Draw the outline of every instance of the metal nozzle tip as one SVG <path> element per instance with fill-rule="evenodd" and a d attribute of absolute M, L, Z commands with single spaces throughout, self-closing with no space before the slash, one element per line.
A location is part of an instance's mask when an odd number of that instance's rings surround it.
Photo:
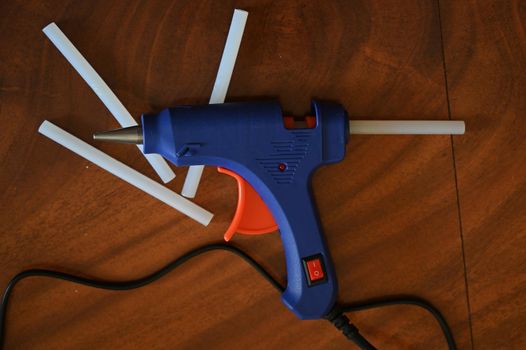
<path fill-rule="evenodd" d="M 98 132 L 92 135 L 94 140 L 99 140 L 112 142 L 134 144 L 143 144 L 142 126 L 133 126 L 131 127 L 124 128 L 103 132 Z"/>

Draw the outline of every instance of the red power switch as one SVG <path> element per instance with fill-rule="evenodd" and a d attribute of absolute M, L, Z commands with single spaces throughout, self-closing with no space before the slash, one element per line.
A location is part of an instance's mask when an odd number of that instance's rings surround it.
<path fill-rule="evenodd" d="M 308 283 L 310 285 L 324 281 L 326 276 L 323 263 L 323 259 L 321 255 L 314 256 L 303 259 L 303 262 L 306 272 Z"/>

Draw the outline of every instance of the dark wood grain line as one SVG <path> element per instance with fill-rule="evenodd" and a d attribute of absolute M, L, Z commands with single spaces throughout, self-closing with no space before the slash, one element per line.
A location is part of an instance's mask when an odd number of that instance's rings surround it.
<path fill-rule="evenodd" d="M 525 93 L 526 89 L 526 43 L 525 39 L 526 5 L 523 1 L 474 0 L 468 2 L 441 0 L 442 8 L 447 15 L 443 19 L 444 43 L 449 82 L 450 103 L 453 116 L 464 119 L 468 122 L 469 132 L 462 138 L 455 139 L 455 153 L 459 199 L 462 213 L 462 223 L 469 290 L 474 347 L 478 349 L 524 349 L 526 345 L 524 330 L 526 319 L 526 256 L 523 251 L 526 244 L 526 167 L 523 161 L 526 145 L 524 136 L 526 107 Z"/>
<path fill-rule="evenodd" d="M 466 262 L 466 258 L 463 228 L 458 183 L 458 177 L 456 163 L 454 141 L 454 136 L 450 134 L 450 140 L 455 187 L 455 191 L 457 211 L 459 226 L 459 235 L 461 246 L 462 263 L 464 270 L 464 282 L 466 294 L 466 303 L 468 311 L 468 316 L 469 332 L 471 344 L 471 349 L 475 348 L 474 342 L 472 322 L 472 314 L 470 300 L 468 276 L 468 270 Z M 451 106 L 449 92 L 447 69 L 445 52 L 444 39 L 442 16 L 440 2 L 440 0 L 437 0 L 437 4 L 441 44 L 444 78 L 444 85 L 447 104 L 448 119 L 452 120 Z"/>

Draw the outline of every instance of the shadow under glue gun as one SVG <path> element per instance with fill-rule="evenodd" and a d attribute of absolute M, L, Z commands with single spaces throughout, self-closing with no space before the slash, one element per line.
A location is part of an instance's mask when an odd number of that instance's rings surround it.
<path fill-rule="evenodd" d="M 145 153 L 158 153 L 178 166 L 207 165 L 218 166 L 220 172 L 233 176 L 238 182 L 238 203 L 234 219 L 225 235 L 225 240 L 229 240 L 235 232 L 250 234 L 259 234 L 273 232 L 279 227 L 285 253 L 287 269 L 287 286 L 281 298 L 285 305 L 301 319 L 320 319 L 327 315 L 334 307 L 338 289 L 335 271 L 321 228 L 310 187 L 310 180 L 314 171 L 322 165 L 338 162 L 344 158 L 349 134 L 463 134 L 465 127 L 463 121 L 349 121 L 345 109 L 339 104 L 314 101 L 312 105 L 313 116 L 308 116 L 301 125 L 295 124 L 293 117 L 283 117 L 279 103 L 274 101 L 261 101 L 191 106 L 178 106 L 166 109 L 157 114 L 146 114 L 142 116 L 142 125 L 95 134 L 95 139 L 126 143 L 143 144 Z"/>

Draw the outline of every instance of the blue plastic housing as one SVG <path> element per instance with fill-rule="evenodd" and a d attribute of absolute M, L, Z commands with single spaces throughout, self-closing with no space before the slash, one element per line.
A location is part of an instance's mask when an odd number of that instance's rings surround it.
<path fill-rule="evenodd" d="M 224 167 L 241 175 L 260 195 L 271 211 L 280 230 L 287 264 L 287 286 L 281 300 L 301 319 L 318 319 L 326 315 L 334 305 L 338 287 L 332 261 L 323 236 L 310 188 L 311 175 L 319 166 L 340 161 L 344 158 L 349 132 L 346 111 L 338 104 L 314 101 L 312 105 L 316 121 L 315 128 L 295 129 L 285 129 L 280 103 L 274 101 L 217 104 L 198 106 L 182 106 L 166 109 L 157 114 L 143 115 L 142 119 L 144 148 L 144 153 L 158 153 L 178 166 L 209 165 Z M 317 255 L 322 258 L 326 276 L 325 281 L 310 284 L 302 259 Z"/>

